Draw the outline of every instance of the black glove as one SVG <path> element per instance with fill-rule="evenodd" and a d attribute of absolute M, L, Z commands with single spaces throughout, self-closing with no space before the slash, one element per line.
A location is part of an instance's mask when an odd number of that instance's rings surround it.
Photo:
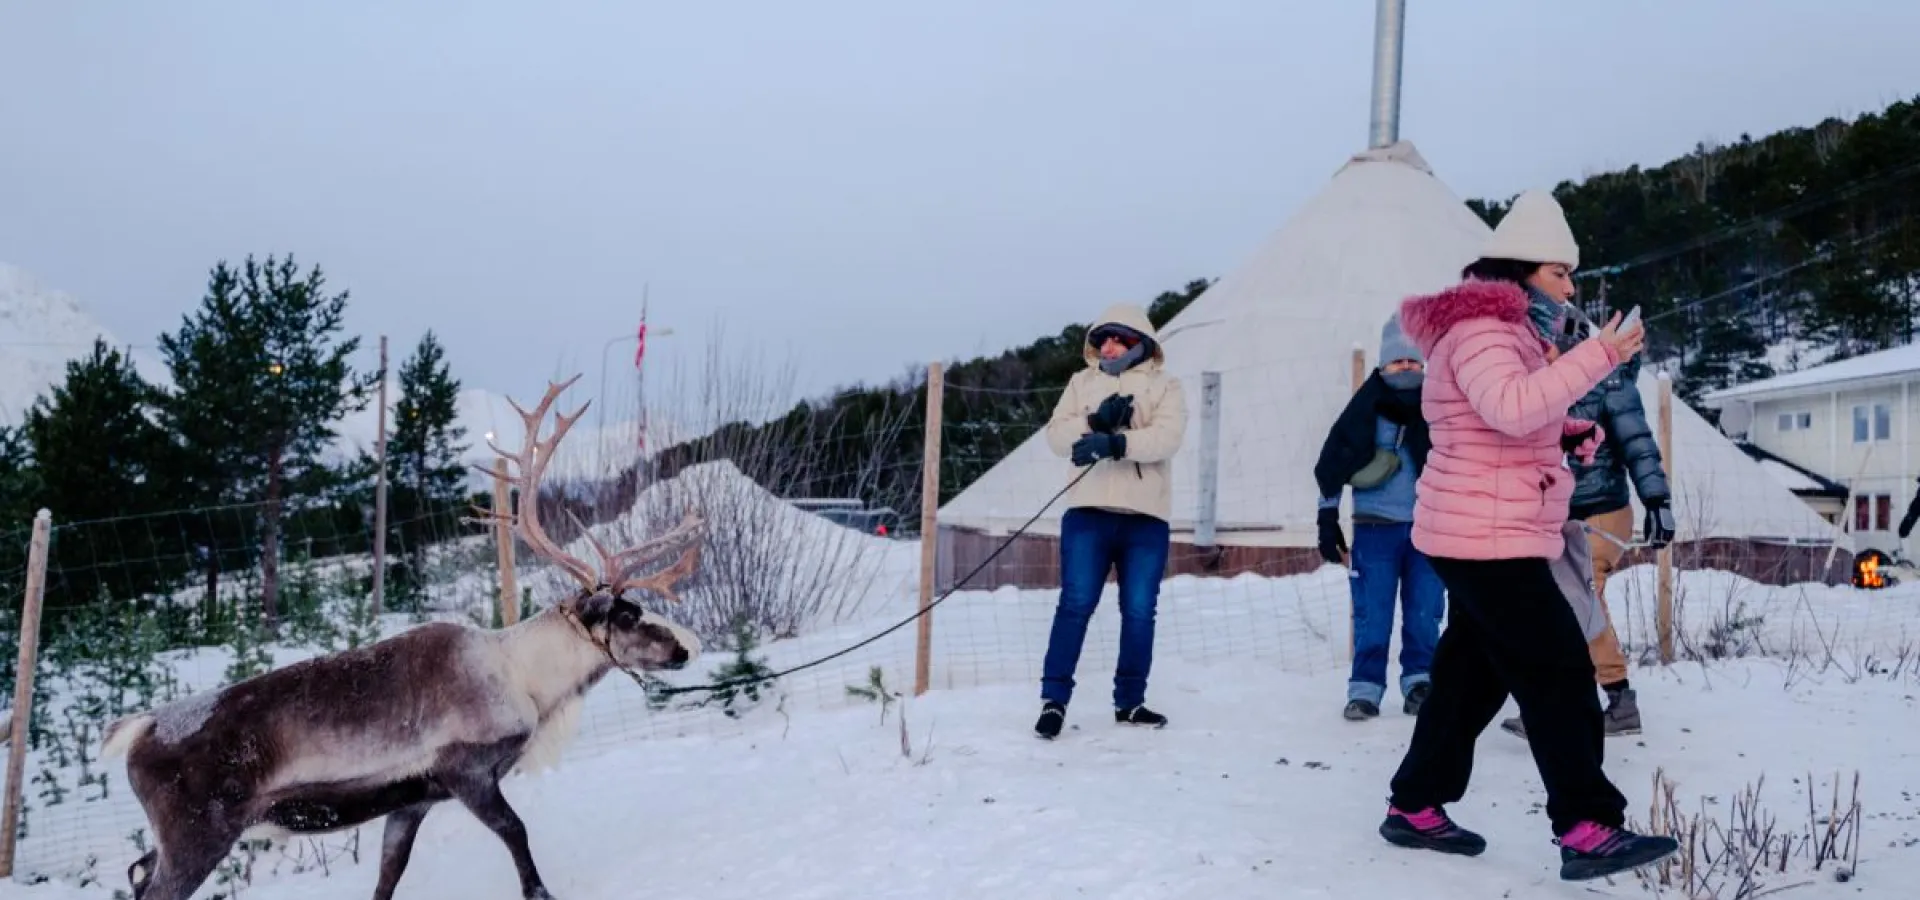
<path fill-rule="evenodd" d="M 1646 541 L 1655 550 L 1663 549 L 1672 543 L 1675 533 L 1675 521 L 1669 505 L 1669 499 L 1665 497 L 1642 498 L 1645 511 L 1643 530 Z"/>
<path fill-rule="evenodd" d="M 1126 438 L 1124 434 L 1115 434 L 1093 433 L 1081 437 L 1073 446 L 1071 459 L 1074 466 L 1086 466 L 1104 458 L 1117 459 L 1123 458 L 1125 454 Z"/>
<path fill-rule="evenodd" d="M 1122 395 L 1114 394 L 1106 398 L 1095 411 L 1087 417 L 1087 423 L 1091 431 L 1098 433 L 1112 433 L 1121 428 L 1129 425 L 1133 408 L 1133 399 L 1131 395 Z"/>
<path fill-rule="evenodd" d="M 1322 556 L 1327 562 L 1339 565 L 1346 565 L 1345 555 L 1349 549 L 1339 523 L 1339 511 L 1337 507 L 1322 507 L 1318 513 L 1318 548 Z"/>

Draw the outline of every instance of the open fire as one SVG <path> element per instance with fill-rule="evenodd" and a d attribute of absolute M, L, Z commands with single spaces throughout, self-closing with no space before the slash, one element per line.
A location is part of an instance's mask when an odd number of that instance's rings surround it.
<path fill-rule="evenodd" d="M 1872 589 L 1881 589 L 1889 586 L 1893 582 L 1887 571 L 1891 564 L 1891 559 L 1879 550 L 1867 549 L 1856 555 L 1853 564 L 1852 585 L 1857 588 Z"/>

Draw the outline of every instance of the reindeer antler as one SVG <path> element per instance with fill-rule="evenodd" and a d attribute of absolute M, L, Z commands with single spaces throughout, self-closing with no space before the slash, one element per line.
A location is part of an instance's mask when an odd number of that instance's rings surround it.
<path fill-rule="evenodd" d="M 571 415 L 555 413 L 556 426 L 552 435 L 544 441 L 539 439 L 539 432 L 549 410 L 557 397 L 582 376 L 578 374 L 562 383 L 550 382 L 543 399 L 530 414 L 509 397 L 508 402 L 523 419 L 524 435 L 521 453 L 513 454 L 501 449 L 488 437 L 487 444 L 497 454 L 517 467 L 518 507 L 512 514 L 506 514 L 521 536 L 535 552 L 550 559 L 581 584 L 583 590 L 594 591 L 599 583 L 591 566 L 560 548 L 546 533 L 538 518 L 538 487 L 557 446 L 569 430 L 584 414 L 591 401 L 583 405 Z M 483 471 L 498 481 L 499 475 L 483 467 Z M 504 514 L 496 510 L 496 518 Z"/>
<path fill-rule="evenodd" d="M 688 512 L 674 528 L 637 546 L 613 555 L 607 562 L 607 581 L 616 595 L 630 587 L 654 591 L 674 602 L 680 601 L 672 586 L 694 573 L 699 549 L 706 535 L 706 523 L 700 516 Z M 644 578 L 635 578 L 633 573 L 677 551 L 682 553 L 681 559 L 669 567 Z"/>
<path fill-rule="evenodd" d="M 601 561 L 599 578 L 590 564 L 562 550 L 546 533 L 538 518 L 538 485 L 561 440 L 586 411 L 590 401 L 570 415 L 555 413 L 556 424 L 553 434 L 544 441 L 539 439 L 540 427 L 556 398 L 582 376 L 578 374 L 564 382 L 550 384 L 539 405 L 530 413 L 508 398 L 525 425 L 522 451 L 516 454 L 503 451 L 489 437 L 486 444 L 518 470 L 513 479 L 520 493 L 516 510 L 490 512 L 487 518 L 508 521 L 535 552 L 555 562 L 589 592 L 604 586 L 615 596 L 634 588 L 656 592 L 674 602 L 680 602 L 674 586 L 692 574 L 697 566 L 699 546 L 706 536 L 706 523 L 700 516 L 689 513 L 670 531 L 618 553 L 610 551 L 571 510 L 566 511 Z M 679 551 L 682 557 L 670 566 L 644 578 L 635 578 L 633 573 Z M 491 469 L 475 466 L 498 482 L 502 477 Z"/>
<path fill-rule="evenodd" d="M 700 544 L 696 542 L 685 549 L 680 558 L 672 565 L 644 578 L 622 580 L 616 587 L 616 594 L 621 590 L 638 589 L 648 590 L 659 594 L 671 602 L 678 603 L 682 600 L 675 589 L 679 582 L 692 575 L 697 568 Z"/>

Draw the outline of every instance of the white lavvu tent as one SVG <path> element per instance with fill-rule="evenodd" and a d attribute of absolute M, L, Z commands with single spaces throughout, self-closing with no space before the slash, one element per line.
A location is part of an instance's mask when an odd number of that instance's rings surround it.
<path fill-rule="evenodd" d="M 1192 533 L 1197 509 L 1202 371 L 1218 371 L 1221 377 L 1217 533 L 1221 545 L 1312 547 L 1317 493 L 1311 472 L 1325 434 L 1351 394 L 1351 357 L 1356 344 L 1376 357 L 1382 326 L 1407 296 L 1455 283 L 1461 268 L 1474 259 L 1489 230 L 1432 172 L 1413 146 L 1405 141 L 1355 156 L 1338 171 L 1329 185 L 1266 241 L 1248 263 L 1218 281 L 1161 329 L 1168 371 L 1181 379 L 1188 398 L 1189 422 L 1185 442 L 1173 462 L 1175 535 Z M 939 511 L 941 525 L 995 533 L 1011 532 L 1072 478 L 1074 470 L 1035 434 Z M 1029 531 L 1056 535 L 1062 508 L 1058 503 Z"/>
<path fill-rule="evenodd" d="M 1180 377 L 1188 399 L 1189 419 L 1185 442 L 1174 460 L 1173 529 L 1176 543 L 1192 543 L 1198 513 L 1203 370 L 1221 374 L 1215 542 L 1222 547 L 1311 548 L 1316 542 L 1317 487 L 1311 472 L 1328 429 L 1351 395 L 1355 346 L 1375 365 L 1382 326 L 1407 296 L 1445 288 L 1476 255 L 1492 231 L 1433 173 L 1410 143 L 1403 141 L 1352 157 L 1325 188 L 1259 248 L 1250 261 L 1215 284 L 1161 329 L 1170 373 Z M 1765 542 L 1845 542 L 1845 538 L 1693 411 L 1676 399 L 1673 414 L 1679 473 L 1675 512 L 1680 541 L 1708 537 Z M 1074 476 L 1069 461 L 1053 455 L 1037 432 L 939 511 L 943 531 L 1003 536 L 1017 529 Z M 1035 536 L 1056 536 L 1064 504 L 1056 503 L 1028 529 Z M 1641 384 L 1651 423 L 1657 415 L 1657 383 L 1649 372 Z"/>

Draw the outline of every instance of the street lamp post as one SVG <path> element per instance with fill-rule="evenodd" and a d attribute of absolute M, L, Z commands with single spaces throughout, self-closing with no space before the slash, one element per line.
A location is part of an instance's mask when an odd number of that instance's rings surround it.
<path fill-rule="evenodd" d="M 597 399 L 599 406 L 597 417 L 597 426 L 600 436 L 600 442 L 597 451 L 596 468 L 602 468 L 604 463 L 605 417 L 608 404 L 606 390 L 607 354 L 615 345 L 630 342 L 636 342 L 640 339 L 637 334 L 618 337 L 609 340 L 603 346 Z M 672 336 L 675 332 L 670 328 L 648 329 L 648 338 Z M 638 399 L 644 404 L 644 394 Z M 641 362 L 641 368 L 644 369 L 644 357 Z"/>

